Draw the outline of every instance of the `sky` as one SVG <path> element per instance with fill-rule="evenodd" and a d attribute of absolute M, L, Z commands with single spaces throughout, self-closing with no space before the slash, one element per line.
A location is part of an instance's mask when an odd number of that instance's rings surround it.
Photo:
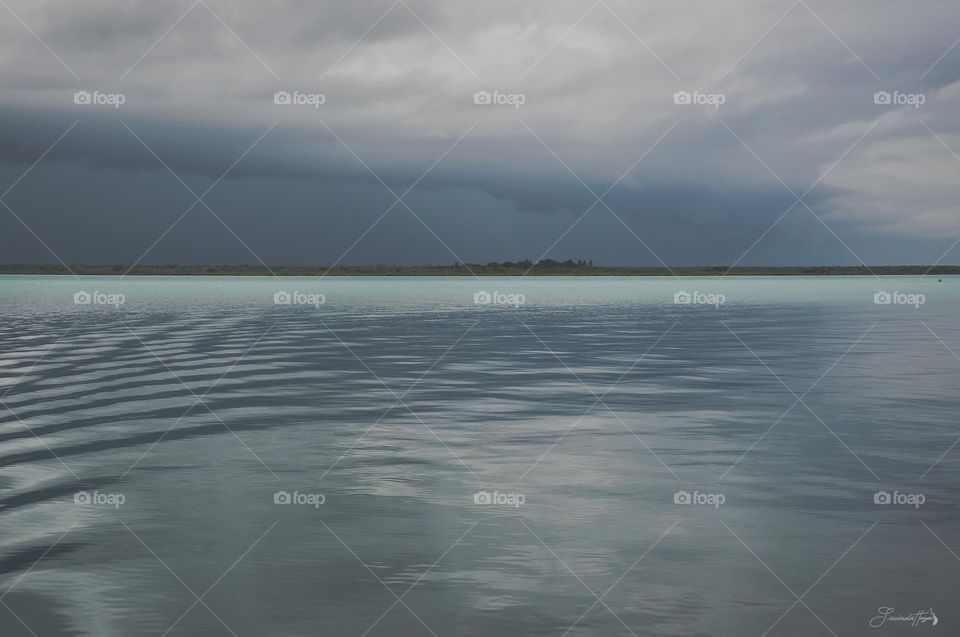
<path fill-rule="evenodd" d="M 289 0 L 124 0 L 1 0 L 0 13 L 0 263 L 357 265 L 584 259 L 607 265 L 960 264 L 960 3 L 937 0 L 797 0 L 637 1 Z"/>

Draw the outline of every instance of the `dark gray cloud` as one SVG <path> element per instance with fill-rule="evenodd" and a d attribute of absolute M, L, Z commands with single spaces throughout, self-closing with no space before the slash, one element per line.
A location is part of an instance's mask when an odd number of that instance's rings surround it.
<path fill-rule="evenodd" d="M 73 122 L 80 122 L 4 200 L 66 262 L 129 262 L 140 257 L 195 199 L 150 151 L 154 152 L 199 195 L 230 169 L 206 199 L 230 230 L 199 205 L 146 254 L 146 262 L 256 262 L 232 231 L 261 259 L 275 263 L 411 263 L 537 258 L 554 245 L 548 256 L 612 263 L 778 263 L 933 262 L 960 236 L 960 125 L 957 120 L 960 65 L 960 7 L 942 2 L 767 3 L 642 5 L 615 0 L 591 4 L 564 0 L 552 3 L 382 2 L 124 2 L 97 0 L 73 5 L 45 1 L 7 0 L 11 8 L 37 35 L 0 9 L 0 184 L 13 184 Z M 51 262 L 49 251 L 7 210 L 0 208 L 0 262 Z M 122 107 L 73 104 L 74 91 L 124 94 Z M 275 91 L 324 94 L 321 107 L 273 104 Z M 477 90 L 524 95 L 522 107 L 473 104 Z M 344 257 L 344 252 L 396 201 L 386 187 L 400 193 L 416 183 L 406 201 L 420 219 L 399 204 Z M 674 104 L 677 91 L 724 95 L 722 106 Z M 903 100 L 921 94 L 922 106 L 874 103 L 878 90 Z M 565 236 L 567 229 L 616 182 L 606 199 Z M 813 185 L 804 202 L 770 230 L 779 217 Z"/>

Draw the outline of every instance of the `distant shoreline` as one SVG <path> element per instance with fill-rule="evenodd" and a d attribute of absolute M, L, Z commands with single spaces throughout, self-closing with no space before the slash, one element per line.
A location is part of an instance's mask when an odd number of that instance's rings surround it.
<path fill-rule="evenodd" d="M 203 266 L 199 265 L 125 266 L 120 265 L 108 266 L 0 265 L 0 275 L 50 275 L 117 276 L 126 274 L 132 276 L 274 276 L 332 277 L 369 276 L 393 277 L 410 276 L 571 276 L 594 277 L 623 276 L 850 276 L 894 275 L 921 276 L 960 275 L 960 265 L 868 266 L 748 266 L 731 268 L 727 266 L 691 266 L 675 267 L 595 266 L 585 262 L 563 262 L 545 261 L 537 264 L 518 262 L 437 266 L 338 266 L 334 267 L 308 266 Z"/>

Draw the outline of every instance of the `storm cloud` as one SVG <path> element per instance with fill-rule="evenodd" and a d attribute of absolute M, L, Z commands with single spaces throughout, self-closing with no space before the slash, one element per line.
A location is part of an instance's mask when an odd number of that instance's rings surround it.
<path fill-rule="evenodd" d="M 850 0 L 841 6 L 821 0 L 639 3 L 622 0 L 481 3 L 421 0 L 227 2 L 222 0 L 64 2 L 8 0 L 0 8 L 0 194 L 0 263 L 184 263 L 357 264 L 584 258 L 607 264 L 823 264 L 957 262 L 960 233 L 960 6 L 952 3 Z"/>

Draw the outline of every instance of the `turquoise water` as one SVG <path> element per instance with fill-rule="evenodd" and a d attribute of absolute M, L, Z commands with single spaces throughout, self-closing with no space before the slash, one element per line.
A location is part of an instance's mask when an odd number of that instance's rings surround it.
<path fill-rule="evenodd" d="M 671 278 L 146 278 L 0 277 L 0 635 L 76 635 L 496 635 L 838 635 L 954 631 L 960 568 L 960 528 L 957 511 L 960 353 L 960 279 L 952 277 Z M 883 606 L 904 614 L 933 609 L 939 623 L 871 625 Z M 91 304 L 75 304 L 76 293 L 90 293 Z M 702 303 L 675 303 L 683 291 Z M 891 293 L 891 304 L 873 302 L 880 292 Z M 494 302 L 474 303 L 484 291 Z"/>
<path fill-rule="evenodd" d="M 673 294 L 681 290 L 723 293 L 730 304 L 856 304 L 864 298 L 871 304 L 874 292 L 886 289 L 925 294 L 929 301 L 952 305 L 960 302 L 957 291 L 960 277 L 833 277 L 609 277 L 481 277 L 229 277 L 102 277 L 0 276 L 2 301 L 12 311 L 59 310 L 66 312 L 77 310 L 71 296 L 78 290 L 126 294 L 126 311 L 156 311 L 168 308 L 187 309 L 198 303 L 197 309 L 272 305 L 274 292 L 281 290 L 325 294 L 328 308 L 349 312 L 368 308 L 451 309 L 473 306 L 473 294 L 479 290 L 525 294 L 528 306 L 598 306 L 632 304 L 653 305 L 673 305 Z"/>

